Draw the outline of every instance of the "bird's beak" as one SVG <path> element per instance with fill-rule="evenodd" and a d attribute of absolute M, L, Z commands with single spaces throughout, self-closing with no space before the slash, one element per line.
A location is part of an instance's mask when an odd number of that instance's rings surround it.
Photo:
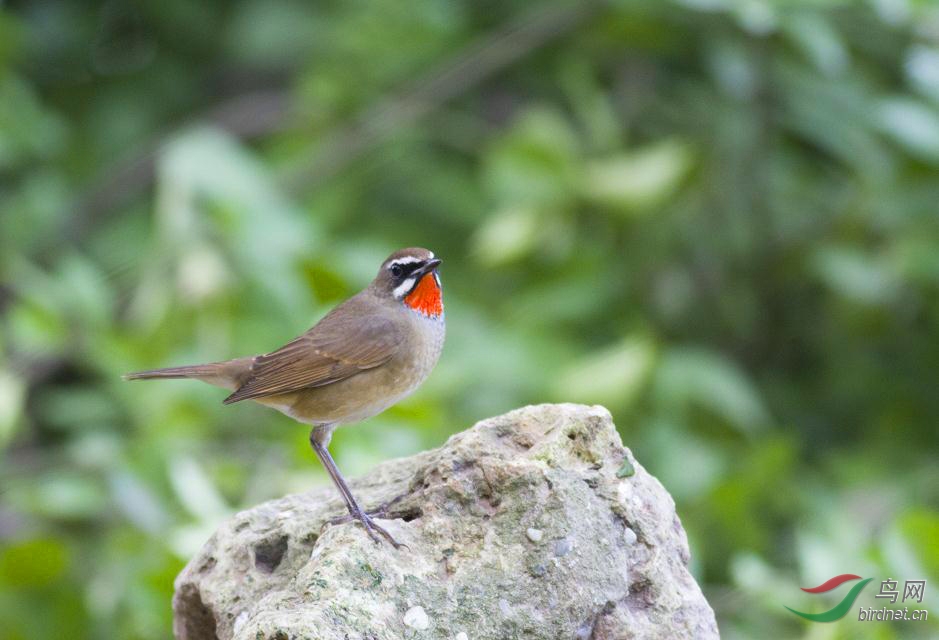
<path fill-rule="evenodd" d="M 419 277 L 436 270 L 442 262 L 440 259 L 434 258 L 426 262 L 413 272 L 411 274 Z"/>

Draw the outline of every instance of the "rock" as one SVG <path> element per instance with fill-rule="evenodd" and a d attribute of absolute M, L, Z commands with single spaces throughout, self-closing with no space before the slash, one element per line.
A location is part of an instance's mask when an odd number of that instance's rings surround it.
<path fill-rule="evenodd" d="M 715 616 L 688 570 L 689 549 L 671 497 L 622 444 L 608 412 L 604 408 L 565 404 L 526 407 L 482 422 L 452 437 L 441 448 L 385 463 L 350 485 L 365 508 L 389 504 L 383 524 L 407 549 L 375 544 L 358 524 L 326 524 L 345 510 L 333 486 L 268 502 L 234 516 L 219 529 L 177 578 L 173 603 L 175 635 L 181 640 L 335 640 L 464 639 L 468 640 L 584 638 L 595 640 L 631 638 L 718 638 Z"/>
<path fill-rule="evenodd" d="M 403 619 L 404 624 L 415 629 L 424 630 L 428 628 L 430 623 L 427 615 L 422 606 L 415 606 L 410 609 L 404 614 Z"/>

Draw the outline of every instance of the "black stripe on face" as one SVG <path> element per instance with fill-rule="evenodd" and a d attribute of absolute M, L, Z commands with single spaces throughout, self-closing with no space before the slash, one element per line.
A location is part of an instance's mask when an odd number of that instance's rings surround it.
<path fill-rule="evenodd" d="M 394 261 L 387 267 L 395 282 L 399 283 L 404 281 L 414 272 L 426 264 L 426 261 L 412 258 L 405 258 L 407 259 Z"/>

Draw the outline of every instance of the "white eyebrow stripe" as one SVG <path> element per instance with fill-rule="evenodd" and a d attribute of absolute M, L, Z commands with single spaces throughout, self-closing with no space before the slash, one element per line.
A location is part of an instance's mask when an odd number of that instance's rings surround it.
<path fill-rule="evenodd" d="M 393 260 L 389 265 L 389 267 L 396 264 L 399 265 L 416 263 L 423 262 L 423 260 L 419 258 L 411 256 L 407 256 Z"/>
<path fill-rule="evenodd" d="M 413 287 L 415 283 L 415 278 L 411 277 L 404 281 L 397 287 L 393 290 L 393 294 L 396 299 L 400 299 L 404 297 Z"/>

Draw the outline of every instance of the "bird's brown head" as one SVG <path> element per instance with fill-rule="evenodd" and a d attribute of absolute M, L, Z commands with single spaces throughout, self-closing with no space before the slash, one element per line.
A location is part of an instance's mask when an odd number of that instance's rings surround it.
<path fill-rule="evenodd" d="M 429 317 L 439 317 L 443 314 L 442 292 L 440 278 L 436 270 L 442 262 L 432 252 L 424 248 L 414 247 L 399 250 L 389 256 L 382 264 L 372 286 L 373 290 L 378 294 L 403 304 L 415 311 Z"/>

